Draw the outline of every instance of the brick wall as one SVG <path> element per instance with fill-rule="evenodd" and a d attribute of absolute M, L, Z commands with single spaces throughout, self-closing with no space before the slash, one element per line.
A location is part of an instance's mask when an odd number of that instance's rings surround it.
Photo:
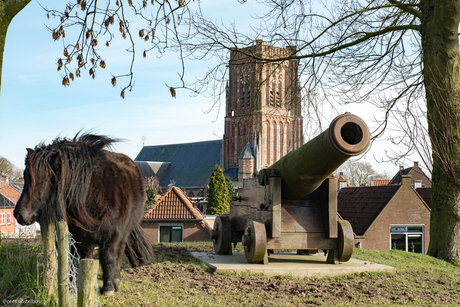
<path fill-rule="evenodd" d="M 0 225 L 0 232 L 7 234 L 14 234 L 15 230 L 15 223 L 16 221 L 13 215 L 14 208 L 0 208 L 0 214 L 4 214 L 5 218 L 4 217 L 5 225 Z M 10 224 L 7 223 L 7 218 L 8 212 L 10 215 Z M 0 221 L 1 223 L 1 219 Z"/>
<path fill-rule="evenodd" d="M 201 225 L 197 221 L 185 222 L 176 222 L 172 221 L 170 222 L 166 222 L 148 221 L 144 220 L 141 225 L 150 243 L 159 243 L 159 225 L 172 226 L 182 226 L 183 230 L 183 241 L 206 241 L 210 240 L 210 236 Z"/>
<path fill-rule="evenodd" d="M 391 250 L 390 241 L 390 226 L 395 225 L 402 225 L 406 226 L 415 225 L 419 225 L 423 226 L 424 248 L 424 254 L 428 250 L 430 230 L 430 211 L 418 195 L 411 186 L 411 176 L 402 176 L 403 184 L 399 190 L 370 227 L 365 234 L 365 239 L 359 238 L 355 238 L 355 246 L 361 241 L 361 248 L 384 250 Z"/>

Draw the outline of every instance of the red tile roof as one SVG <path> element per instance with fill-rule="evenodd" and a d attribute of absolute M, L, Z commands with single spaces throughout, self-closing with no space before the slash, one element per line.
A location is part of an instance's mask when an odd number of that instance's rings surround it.
<path fill-rule="evenodd" d="M 375 186 L 388 185 L 390 181 L 390 179 L 373 179 L 373 186 Z"/>
<path fill-rule="evenodd" d="M 144 215 L 144 219 L 167 219 L 176 220 L 174 219 L 185 220 L 189 219 L 192 220 L 202 220 L 203 218 L 199 210 L 195 208 L 190 200 L 182 190 L 176 187 L 171 187 L 168 191 L 164 193 L 154 206 Z"/>
<path fill-rule="evenodd" d="M 14 207 L 14 206 L 20 198 L 21 194 L 16 190 L 5 182 L 4 181 L 0 181 L 0 193 L 10 201 L 12 202 L 12 206 Z"/>
<path fill-rule="evenodd" d="M 338 195 L 338 211 L 342 218 L 350 222 L 356 235 L 364 235 L 367 230 L 396 193 L 401 186 L 399 185 L 385 185 L 383 186 L 355 187 L 341 189 Z"/>

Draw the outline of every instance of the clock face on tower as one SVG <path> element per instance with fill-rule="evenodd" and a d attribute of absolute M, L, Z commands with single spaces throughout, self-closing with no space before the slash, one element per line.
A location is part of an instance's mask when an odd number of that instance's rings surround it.
<path fill-rule="evenodd" d="M 242 83 L 240 84 L 247 85 L 249 83 L 250 79 L 250 72 L 248 67 L 244 65 L 240 75 L 239 80 Z"/>
<path fill-rule="evenodd" d="M 282 80 L 282 72 L 280 67 L 279 67 L 273 72 L 272 76 L 273 80 L 273 82 L 276 84 L 280 84 Z"/>

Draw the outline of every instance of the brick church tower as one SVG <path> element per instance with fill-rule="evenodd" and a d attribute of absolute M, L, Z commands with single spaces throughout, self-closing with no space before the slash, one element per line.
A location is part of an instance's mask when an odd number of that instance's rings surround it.
<path fill-rule="evenodd" d="M 298 60 L 293 60 L 264 64 L 246 56 L 242 53 L 232 50 L 229 68 L 229 82 L 227 86 L 226 101 L 226 111 L 223 144 L 223 169 L 238 168 L 239 159 L 248 143 L 251 147 L 254 158 L 253 173 L 272 164 L 291 151 L 303 145 L 303 119 L 301 115 L 301 106 L 300 89 L 297 78 L 298 66 Z M 273 57 L 288 56 L 295 52 L 295 47 L 282 48 L 265 45 L 262 40 L 257 40 L 254 46 L 242 49 L 241 52 L 254 54 L 263 57 Z M 248 174 L 249 170 L 245 167 L 244 173 Z"/>

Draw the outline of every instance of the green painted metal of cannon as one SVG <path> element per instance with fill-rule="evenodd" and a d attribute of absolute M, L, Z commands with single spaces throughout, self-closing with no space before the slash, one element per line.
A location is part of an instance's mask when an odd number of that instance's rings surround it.
<path fill-rule="evenodd" d="M 257 178 L 245 179 L 236 199 L 231 207 L 230 213 L 217 217 L 211 236 L 217 254 L 232 254 L 232 245 L 242 241 L 248 262 L 261 262 L 268 263 L 268 253 L 275 250 L 293 249 L 303 251 L 328 251 L 328 263 L 344 262 L 349 260 L 353 251 L 353 231 L 349 221 L 338 219 L 337 208 L 337 180 L 330 175 L 349 158 L 363 153 L 369 147 L 370 135 L 367 125 L 358 117 L 349 113 L 345 113 L 335 118 L 327 130 L 299 148 L 291 152 L 266 169 L 261 170 Z"/>

